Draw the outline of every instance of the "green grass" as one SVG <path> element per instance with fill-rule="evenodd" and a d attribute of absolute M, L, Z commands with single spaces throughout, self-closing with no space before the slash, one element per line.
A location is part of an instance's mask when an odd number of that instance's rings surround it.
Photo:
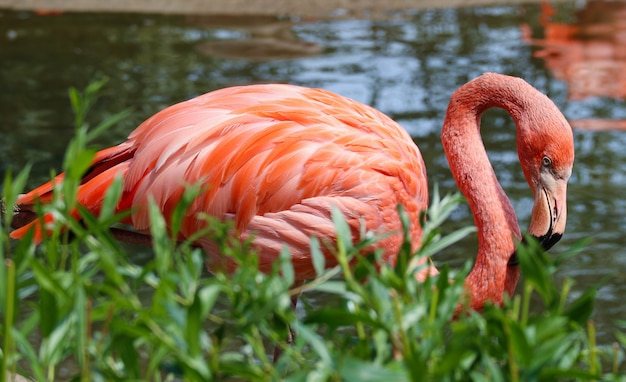
<path fill-rule="evenodd" d="M 76 137 L 68 149 L 63 170 L 68 173 L 62 192 L 44 211 L 54 211 L 60 222 L 37 248 L 28 238 L 17 243 L 8 239 L 10 216 L 4 216 L 0 238 L 0 381 L 9 372 L 30 376 L 33 380 L 120 381 L 212 380 L 363 381 L 460 380 L 493 381 L 626 380 L 623 363 L 626 334 L 616 333 L 615 346 L 597 346 L 591 314 L 596 290 L 590 290 L 575 299 L 567 295 L 574 281 L 568 279 L 558 288 L 552 278 L 560 262 L 584 249 L 581 244 L 552 259 L 531 238 L 518 252 L 524 278 L 515 297 L 502 307 L 487 306 L 482 313 L 470 312 L 454 317 L 457 306 L 463 301 L 463 282 L 470 264 L 456 273 L 443 266 L 440 275 L 419 284 L 413 276 L 413 256 L 434 255 L 469 232 L 468 228 L 443 236 L 438 229 L 461 198 L 435 196 L 425 224 L 426 242 L 419 254 L 412 254 L 407 240 L 395 266 L 375 266 L 378 254 L 362 257 L 357 254 L 363 243 L 353 244 L 341 216 L 335 216 L 339 246 L 337 257 L 341 266 L 324 270 L 323 258 L 313 245 L 313 260 L 319 276 L 305 285 L 305 310 L 297 315 L 291 310 L 293 271 L 287 252 L 276 264 L 272 274 L 259 273 L 257 259 L 246 244 L 228 236 L 228 225 L 207 218 L 210 224 L 203 234 L 209 235 L 240 265 L 237 272 L 209 274 L 204 268 L 204 255 L 188 243 L 176 244 L 169 238 L 177 231 L 167 233 L 163 217 L 152 207 L 153 256 L 141 264 L 133 262 L 132 247 L 119 245 L 107 230 L 119 217 L 112 212 L 121 190 L 120 181 L 110 190 L 101 216 L 95 217 L 82 210 L 83 225 L 68 218 L 76 204 L 74 196 L 78 182 L 95 151 L 87 146 L 92 137 L 125 115 L 120 114 L 91 130 L 87 128 L 85 115 L 103 81 L 82 92 L 70 91 L 76 116 Z M 6 205 L 11 206 L 28 178 L 28 168 L 13 178 L 9 173 L 4 180 L 3 195 Z M 171 221 L 176 222 L 199 189 L 191 187 Z M 295 344 L 287 345 L 287 324 L 298 332 Z M 276 345 L 284 352 L 275 363 L 271 356 Z M 531 298 L 542 303 L 542 309 L 530 309 Z M 325 303 L 306 304 L 308 294 Z"/>

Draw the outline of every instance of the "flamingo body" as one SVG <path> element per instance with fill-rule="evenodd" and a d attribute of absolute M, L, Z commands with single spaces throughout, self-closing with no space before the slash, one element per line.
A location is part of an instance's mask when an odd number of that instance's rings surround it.
<path fill-rule="evenodd" d="M 274 84 L 227 88 L 209 93 L 167 108 L 145 121 L 122 144 L 98 152 L 78 191 L 78 202 L 94 214 L 99 213 L 106 191 L 117 175 L 123 179 L 123 195 L 117 207 L 118 211 L 133 210 L 125 221 L 140 232 L 149 232 L 148 203 L 153 198 L 167 220 L 188 185 L 201 183 L 205 189 L 187 211 L 181 229 L 182 238 L 190 237 L 207 223 L 198 214 L 207 214 L 234 223 L 234 235 L 251 240 L 263 271 L 268 271 L 285 246 L 291 251 L 297 281 L 315 276 L 309 250 L 310 236 L 316 236 L 330 249 L 336 240 L 331 210 L 336 207 L 345 217 L 356 242 L 363 231 L 385 236 L 374 245 L 383 251 L 383 260 L 393 263 L 402 241 L 402 228 L 397 209 L 399 203 L 409 215 L 413 251 L 420 247 L 422 233 L 418 218 L 428 205 L 426 171 L 420 152 L 407 132 L 390 118 L 370 107 L 324 90 Z M 516 123 L 518 153 L 524 174 L 535 197 L 529 232 L 549 248 L 562 236 L 566 218 L 566 185 L 571 173 L 574 158 L 572 130 L 556 106 L 546 97 L 521 79 L 490 73 L 469 82 L 454 93 L 447 111 L 442 138 L 453 176 L 468 201 L 478 228 L 479 248 L 474 267 L 466 282 L 472 306 L 478 310 L 487 301 L 501 303 L 504 293 L 513 294 L 520 270 L 512 257 L 521 234 L 513 208 L 497 180 L 480 138 L 480 115 L 490 107 L 502 107 L 510 113 Z M 14 218 L 22 211 L 32 211 L 35 202 L 49 202 L 55 184 L 62 182 L 62 174 L 53 182 L 47 183 L 20 197 Z M 206 237 L 196 241 L 207 252 L 209 270 L 223 264 L 231 270 L 234 262 L 222 258 L 216 245 Z M 17 226 L 10 236 L 18 238 L 34 228 L 36 240 L 41 240 L 44 230 L 36 219 Z M 428 264 L 415 276 L 421 279 L 437 270 Z M 331 249 L 325 253 L 327 267 L 337 264 Z M 43 222 L 51 222 L 54 216 L 46 215 Z"/>
<path fill-rule="evenodd" d="M 333 241 L 335 234 L 330 212 L 333 206 L 343 213 L 355 235 L 362 230 L 378 233 L 396 232 L 378 244 L 388 258 L 397 252 L 402 239 L 396 204 L 402 204 L 414 222 L 427 205 L 427 188 L 425 167 L 419 151 L 404 129 L 385 115 L 370 107 L 323 90 L 275 84 L 234 87 L 215 91 L 165 109 L 142 123 L 124 143 L 97 153 L 92 169 L 79 189 L 78 202 L 95 214 L 99 213 L 105 192 L 115 177 L 121 174 L 124 181 L 124 192 L 117 210 L 133 209 L 126 222 L 141 232 L 149 232 L 148 200 L 152 197 L 166 217 L 170 216 L 187 185 L 201 182 L 207 188 L 186 213 L 181 234 L 188 238 L 207 223 L 197 216 L 202 213 L 233 221 L 237 232 L 243 239 L 253 235 L 253 245 L 259 253 L 261 268 L 267 272 L 285 244 L 290 249 L 298 280 L 314 277 L 309 251 L 310 236 L 316 236 L 325 241 Z M 43 200 L 53 189 L 51 182 L 22 196 L 18 202 L 21 206 L 33 204 L 37 198 Z M 214 263 L 221 258 L 209 240 L 199 240 Z M 420 227 L 416 223 L 412 232 L 417 247 L 420 241 Z M 13 232 L 13 237 L 18 237 L 30 227 L 26 226 Z M 337 263 L 329 253 L 327 263 L 332 266 Z"/>

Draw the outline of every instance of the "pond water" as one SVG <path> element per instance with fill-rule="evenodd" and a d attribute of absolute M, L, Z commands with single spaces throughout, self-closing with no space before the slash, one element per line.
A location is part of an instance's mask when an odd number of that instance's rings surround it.
<path fill-rule="evenodd" d="M 166 106 L 218 88 L 242 84 L 280 82 L 325 88 L 374 106 L 399 122 L 414 137 L 424 156 L 431 185 L 437 182 L 444 193 L 456 190 L 438 137 L 450 94 L 462 84 L 484 72 L 493 71 L 522 77 L 552 98 L 575 128 L 576 161 L 568 192 L 569 217 L 566 235 L 552 251 L 558 253 L 584 237 L 594 238 L 587 248 L 561 266 L 558 276 L 575 278 L 575 294 L 611 275 L 600 291 L 594 316 L 600 331 L 601 341 L 609 342 L 615 321 L 626 317 L 626 306 L 620 298 L 626 294 L 626 203 L 624 196 L 626 176 L 626 2 L 578 1 L 547 5 L 531 4 L 497 5 L 469 8 L 410 9 L 354 15 L 339 10 L 326 17 L 271 15 L 169 15 L 165 14 L 19 11 L 0 8 L 0 178 L 7 169 L 18 170 L 30 162 L 35 165 L 29 185 L 34 186 L 47 179 L 52 169 L 60 169 L 64 151 L 74 129 L 66 90 L 73 85 L 81 89 L 92 79 L 105 75 L 110 81 L 89 117 L 93 122 L 130 107 L 133 116 L 112 128 L 96 143 L 103 147 L 120 142 L 142 120 Z M 501 111 L 488 111 L 483 120 L 483 138 L 499 178 L 513 202 L 522 226 L 527 226 L 532 199 L 517 160 L 512 121 Z M 434 260 L 459 266 L 475 253 L 475 237 Z M 454 214 L 449 228 L 473 224 L 466 206 Z"/>

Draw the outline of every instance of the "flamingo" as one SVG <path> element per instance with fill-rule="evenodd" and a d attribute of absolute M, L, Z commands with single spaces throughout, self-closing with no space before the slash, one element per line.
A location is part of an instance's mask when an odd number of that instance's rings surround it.
<path fill-rule="evenodd" d="M 413 251 L 420 247 L 422 230 L 418 220 L 428 204 L 426 169 L 419 150 L 404 128 L 376 109 L 325 90 L 282 84 L 265 84 L 219 89 L 167 108 L 146 120 L 121 144 L 98 152 L 78 191 L 78 203 L 97 216 L 107 190 L 117 175 L 123 178 L 123 194 L 116 210 L 132 211 L 124 221 L 141 234 L 149 233 L 148 201 L 152 198 L 165 217 L 169 217 L 188 184 L 203 183 L 206 187 L 185 213 L 181 230 L 182 238 L 190 237 L 207 223 L 197 215 L 207 214 L 233 223 L 232 234 L 251 242 L 263 271 L 268 272 L 285 245 L 290 251 L 297 281 L 315 277 L 309 246 L 311 235 L 327 244 L 326 267 L 337 265 L 332 249 L 336 233 L 330 213 L 335 207 L 343 214 L 356 242 L 363 231 L 385 236 L 372 246 L 383 251 L 382 261 L 393 263 L 404 238 L 397 207 L 401 204 L 412 222 L 409 232 Z M 442 141 L 454 179 L 467 200 L 478 231 L 478 254 L 465 283 L 472 309 L 479 309 L 487 302 L 502 303 L 504 294 L 512 295 L 520 274 L 514 253 L 521 234 L 514 208 L 496 178 L 480 137 L 480 115 L 492 106 L 507 110 L 517 125 L 517 149 L 524 175 L 535 197 L 529 231 L 548 250 L 562 237 L 566 223 L 566 190 L 575 157 L 572 128 L 552 101 L 522 79 L 487 72 L 461 87 L 452 95 L 443 126 Z M 18 239 L 34 229 L 34 239 L 40 243 L 53 216 L 49 214 L 34 220 L 34 204 L 50 202 L 53 188 L 63 183 L 62 173 L 56 179 L 18 197 L 11 237 Z M 210 238 L 199 238 L 196 243 L 206 252 L 208 270 L 223 266 L 232 271 L 235 262 L 223 258 Z M 416 276 L 420 280 L 438 272 L 429 260 L 424 259 Z"/>

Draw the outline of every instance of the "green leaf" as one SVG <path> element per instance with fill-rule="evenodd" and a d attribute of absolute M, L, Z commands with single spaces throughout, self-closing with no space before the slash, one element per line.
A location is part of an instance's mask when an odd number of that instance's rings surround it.
<path fill-rule="evenodd" d="M 592 381 L 602 379 L 598 373 L 592 373 L 588 371 L 575 368 L 568 369 L 550 368 L 548 367 L 541 370 L 540 374 L 541 380 L 552 381 L 559 381 L 570 380 L 583 381 L 587 380 Z M 619 381 L 623 381 L 623 377 L 622 379 L 615 379 Z"/>
<path fill-rule="evenodd" d="M 292 262 L 291 261 L 291 253 L 289 249 L 286 244 L 282 246 L 280 254 L 280 264 L 282 277 L 284 278 L 285 282 L 291 285 L 294 283 L 295 278 L 295 274 Z"/>
<path fill-rule="evenodd" d="M 97 126 L 89 131 L 86 137 L 87 142 L 90 142 L 101 135 L 112 126 L 127 118 L 131 115 L 131 110 L 127 109 L 108 117 L 97 125 Z"/>
<path fill-rule="evenodd" d="M 203 310 L 202 301 L 197 293 L 192 303 L 188 308 L 185 322 L 186 326 L 186 334 L 188 347 L 188 351 L 191 357 L 194 357 L 200 355 L 201 348 L 200 341 L 200 333 L 202 333 L 202 325 L 203 321 L 202 310 Z"/>
<path fill-rule="evenodd" d="M 39 308 L 42 313 L 42 317 L 46 318 L 40 321 L 40 327 L 41 333 L 43 337 L 48 337 L 52 332 L 58 323 L 58 316 L 56 298 L 55 299 L 56 294 L 51 292 L 46 288 L 41 288 L 39 292 Z"/>
<path fill-rule="evenodd" d="M 83 371 L 82 375 L 88 375 L 91 368 L 89 354 L 89 347 L 90 341 L 89 334 L 91 328 L 91 324 L 89 315 L 91 312 L 91 305 L 88 303 L 85 290 L 82 282 L 75 284 L 75 302 L 73 306 L 73 311 L 76 316 L 76 340 L 75 351 L 78 364 Z"/>
<path fill-rule="evenodd" d="M 350 357 L 347 357 L 341 361 L 340 373 L 344 381 L 350 381 L 375 382 L 381 381 L 390 382 L 407 382 L 411 380 L 404 370 L 401 363 L 393 363 L 389 364 L 385 367 Z"/>
<path fill-rule="evenodd" d="M 293 322 L 293 328 L 298 334 L 297 341 L 303 341 L 309 344 L 321 359 L 322 363 L 329 366 L 334 364 L 333 359 L 330 351 L 320 336 L 311 328 L 307 325 L 304 325 L 297 321 Z"/>
<path fill-rule="evenodd" d="M 127 379 L 140 379 L 142 367 L 139 362 L 141 358 L 135 346 L 135 339 L 131 336 L 122 333 L 114 336 L 112 345 L 117 351 L 124 366 L 124 371 Z"/>
<path fill-rule="evenodd" d="M 553 266 L 551 260 L 539 244 L 536 239 L 526 234 L 524 242 L 518 244 L 516 251 L 520 263 L 521 271 L 525 278 L 525 283 L 533 287 L 541 296 L 545 304 L 549 306 L 558 301 L 558 293 L 551 277 Z"/>
<path fill-rule="evenodd" d="M 165 274 L 171 265 L 171 260 L 172 247 L 167 230 L 166 222 L 162 214 L 160 209 L 156 204 L 152 198 L 149 198 L 150 231 L 152 238 L 153 249 L 155 254 L 155 261 L 157 272 L 160 274 Z"/>
<path fill-rule="evenodd" d="M 67 299 L 69 297 L 65 290 L 64 286 L 59 283 L 53 276 L 39 261 L 33 260 L 31 263 L 31 268 L 38 283 L 40 288 L 46 290 L 51 294 L 61 298 Z"/>
<path fill-rule="evenodd" d="M 79 179 L 85 174 L 92 164 L 92 162 L 96 152 L 96 150 L 92 149 L 84 149 L 79 151 L 78 151 L 72 156 L 67 158 L 68 163 L 66 163 L 66 175 L 71 179 Z"/>
<path fill-rule="evenodd" d="M 31 166 L 29 163 L 20 171 L 15 179 L 12 178 L 12 172 L 8 169 L 5 175 L 3 186 L 3 201 L 0 201 L 0 207 L 2 207 L 3 216 L 2 217 L 5 229 L 9 229 L 13 214 L 13 206 L 15 206 L 17 198 L 24 188 L 28 179 L 30 172 Z"/>
<path fill-rule="evenodd" d="M 117 206 L 122 196 L 123 184 L 121 173 L 117 173 L 113 181 L 108 188 L 105 194 L 102 204 L 99 216 L 97 221 L 104 222 L 112 218 L 115 212 Z"/>
<path fill-rule="evenodd" d="M 319 240 L 317 237 L 313 236 L 310 239 L 310 244 L 312 261 L 317 277 L 321 276 L 324 272 L 325 268 L 325 257 L 321 250 Z"/>
<path fill-rule="evenodd" d="M 72 86 L 68 91 L 68 95 L 70 102 L 71 108 L 77 119 L 82 118 L 85 112 L 83 106 L 82 99 L 81 95 L 77 89 Z M 82 124 L 82 119 L 81 121 L 78 125 Z M 76 121 L 75 124 L 76 126 Z"/>
<path fill-rule="evenodd" d="M 594 309 L 594 304 L 598 288 L 592 288 L 588 289 L 568 306 L 565 312 L 565 314 L 570 320 L 578 323 L 579 325 L 584 326 L 586 322 L 590 319 L 593 313 Z"/>
<path fill-rule="evenodd" d="M 308 313 L 303 323 L 310 324 L 323 324 L 334 328 L 360 324 L 368 325 L 370 327 L 383 327 L 382 323 L 371 317 L 365 311 L 361 310 L 353 312 L 344 308 L 328 307 L 324 307 Z"/>
<path fill-rule="evenodd" d="M 352 240 L 352 234 L 349 226 L 345 219 L 344 215 L 337 207 L 333 207 L 331 213 L 332 220 L 335 227 L 336 232 L 337 246 L 339 252 L 344 254 L 349 252 L 353 245 Z"/>
<path fill-rule="evenodd" d="M 183 221 L 189 208 L 199 195 L 204 191 L 205 187 L 201 182 L 193 185 L 186 185 L 186 186 L 172 213 L 172 216 L 168 218 L 170 222 L 169 228 L 173 239 L 177 239 L 182 226 Z"/>
<path fill-rule="evenodd" d="M 421 248 L 419 252 L 420 256 L 429 257 L 441 252 L 446 248 L 458 242 L 467 236 L 477 231 L 475 226 L 468 226 L 457 230 L 448 235 L 442 237 L 437 240 L 430 242 L 428 246 Z"/>
<path fill-rule="evenodd" d="M 201 304 L 201 317 L 207 317 L 209 313 L 213 308 L 218 299 L 220 293 L 222 288 L 220 285 L 212 284 L 201 288 L 198 292 L 197 297 Z"/>
<path fill-rule="evenodd" d="M 307 290 L 336 294 L 340 296 L 344 296 L 347 300 L 361 301 L 361 297 L 348 289 L 345 281 L 330 280 L 320 284 L 315 284 Z"/>
<path fill-rule="evenodd" d="M 40 360 L 28 337 L 23 334 L 14 327 L 12 329 L 12 335 L 15 342 L 20 351 L 20 354 L 25 357 L 25 358 L 28 363 L 30 370 L 36 381 L 46 381 L 47 379 L 44 372 L 44 366 L 42 365 Z"/>
<path fill-rule="evenodd" d="M 67 344 L 71 342 L 74 337 L 74 333 L 73 328 L 76 323 L 75 316 L 71 315 L 59 323 L 50 334 L 50 335 L 43 339 L 40 349 L 40 357 L 45 364 L 56 364 L 60 362 L 66 348 Z"/>
<path fill-rule="evenodd" d="M 510 319 L 508 319 L 504 322 L 506 333 L 508 334 L 508 338 L 511 343 L 514 353 L 517 357 L 522 365 L 526 365 L 530 364 L 534 354 L 526 338 L 526 336 L 523 330 L 518 322 Z"/>

